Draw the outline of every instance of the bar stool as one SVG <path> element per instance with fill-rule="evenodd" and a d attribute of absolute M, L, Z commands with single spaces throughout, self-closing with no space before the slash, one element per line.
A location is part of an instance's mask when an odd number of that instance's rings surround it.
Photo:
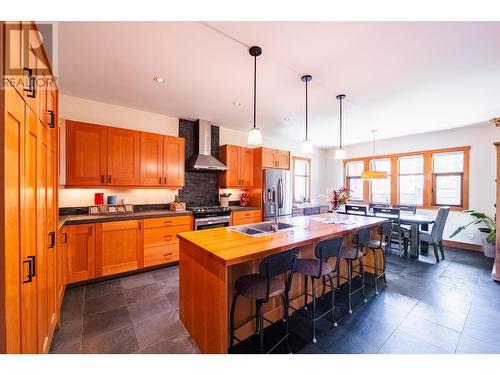
<path fill-rule="evenodd" d="M 305 287 L 304 292 L 305 299 L 304 310 L 307 310 L 307 302 L 309 294 L 308 289 L 308 278 L 311 278 L 312 300 L 312 315 L 313 337 L 312 342 L 316 344 L 316 321 L 331 313 L 333 325 L 337 326 L 334 313 L 335 305 L 335 286 L 333 282 L 332 273 L 337 272 L 340 259 L 343 237 L 328 239 L 320 242 L 314 249 L 314 254 L 315 258 L 305 258 L 297 259 L 295 267 L 295 272 L 299 273 L 304 276 L 304 283 Z M 319 316 L 316 316 L 316 285 L 315 281 L 319 279 L 323 279 L 323 294 L 324 296 L 326 282 L 325 278 L 329 279 L 332 295 L 330 305 L 328 310 Z M 333 267 L 327 262 L 331 257 L 336 257 L 335 266 Z M 295 297 L 299 299 L 302 295 Z M 292 309 L 297 310 L 293 306 Z"/>
<path fill-rule="evenodd" d="M 374 264 L 374 276 L 375 294 L 378 295 L 379 294 L 378 287 L 378 279 L 382 276 L 387 287 L 386 272 L 385 251 L 388 244 L 390 245 L 391 238 L 392 234 L 393 225 L 391 221 L 387 221 L 382 223 L 378 226 L 377 231 L 380 236 L 380 240 L 370 240 L 367 248 L 373 252 Z M 382 273 L 378 276 L 378 271 L 376 259 L 376 255 L 377 251 L 381 252 L 383 262 L 383 266 Z"/>
<path fill-rule="evenodd" d="M 259 266 L 259 273 L 244 275 L 237 280 L 235 285 L 236 293 L 233 299 L 230 314 L 230 350 L 233 346 L 234 340 L 241 342 L 235 335 L 235 331 L 248 322 L 255 318 L 256 322 L 260 346 L 260 352 L 264 354 L 264 320 L 270 323 L 272 322 L 264 318 L 263 305 L 268 302 L 270 298 L 277 296 L 281 296 L 284 312 L 285 334 L 267 353 L 271 352 L 280 344 L 285 340 L 289 352 L 291 353 L 288 340 L 289 335 L 288 326 L 288 295 L 294 270 L 297 254 L 299 250 L 298 247 L 290 250 L 270 255 L 264 258 Z M 234 326 L 234 315 L 237 299 L 240 295 L 252 299 L 256 301 L 256 315 L 242 323 L 237 327 Z M 288 273 L 285 282 L 278 276 Z"/>
<path fill-rule="evenodd" d="M 362 291 L 363 299 L 363 303 L 367 302 L 364 291 L 365 286 L 364 275 L 364 267 L 362 258 L 363 256 L 363 249 L 367 247 L 370 239 L 370 227 L 365 229 L 361 229 L 355 232 L 353 236 L 353 242 L 355 246 L 345 249 L 343 249 L 340 257 L 346 261 L 348 269 L 348 276 L 347 278 L 340 276 L 340 272 L 337 272 L 337 285 L 339 285 L 339 279 L 341 278 L 348 281 L 348 310 L 349 314 L 352 314 L 351 298 L 353 294 Z M 353 291 L 352 290 L 352 283 L 353 263 L 356 259 L 358 262 L 358 268 L 359 276 L 361 276 L 362 282 L 361 287 Z"/>

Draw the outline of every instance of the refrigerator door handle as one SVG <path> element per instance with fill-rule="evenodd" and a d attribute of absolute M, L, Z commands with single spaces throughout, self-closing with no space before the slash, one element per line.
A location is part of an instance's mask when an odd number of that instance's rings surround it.
<path fill-rule="evenodd" d="M 278 181 L 278 208 L 283 208 L 283 183 L 281 177 Z"/>

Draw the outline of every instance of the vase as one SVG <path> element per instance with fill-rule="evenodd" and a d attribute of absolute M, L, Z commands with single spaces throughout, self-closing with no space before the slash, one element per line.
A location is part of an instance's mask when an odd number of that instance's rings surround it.
<path fill-rule="evenodd" d="M 228 207 L 229 205 L 229 197 L 220 197 L 220 203 L 222 207 Z"/>

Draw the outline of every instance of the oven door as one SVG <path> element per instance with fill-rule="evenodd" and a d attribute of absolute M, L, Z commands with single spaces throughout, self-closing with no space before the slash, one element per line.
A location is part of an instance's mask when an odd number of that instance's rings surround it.
<path fill-rule="evenodd" d="M 195 230 L 200 230 L 216 228 L 229 226 L 230 222 L 230 216 L 219 216 L 219 217 L 197 218 L 194 221 L 195 226 Z"/>

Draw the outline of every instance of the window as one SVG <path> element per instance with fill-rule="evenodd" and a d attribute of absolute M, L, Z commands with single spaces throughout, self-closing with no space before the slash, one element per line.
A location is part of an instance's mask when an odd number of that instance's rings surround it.
<path fill-rule="evenodd" d="M 370 203 L 409 204 L 429 209 L 436 208 L 445 205 L 457 210 L 469 209 L 469 158 L 470 146 L 443 149 L 427 150 L 384 155 L 361 157 L 344 160 L 344 166 L 345 186 L 352 190 L 352 200 L 366 205 Z M 361 180 L 361 172 L 368 169 L 388 172 L 388 179 L 372 180 Z"/>
<path fill-rule="evenodd" d="M 423 199 L 424 195 L 423 191 L 424 185 L 424 159 L 423 155 L 415 155 L 409 156 L 399 157 L 399 203 L 402 204 L 423 205 Z"/>
<path fill-rule="evenodd" d="M 363 181 L 361 178 L 361 174 L 364 168 L 364 161 L 356 161 L 354 162 L 349 162 L 345 165 L 347 166 L 346 171 L 347 186 L 351 191 L 351 200 L 356 201 L 363 201 L 363 192 L 364 194 L 363 185 Z"/>
<path fill-rule="evenodd" d="M 464 151 L 458 152 L 436 153 L 432 155 L 433 175 L 432 181 L 433 205 L 438 206 L 444 205 L 461 207 L 463 204 L 462 200 L 463 196 L 463 187 Z"/>
<path fill-rule="evenodd" d="M 307 158 L 293 157 L 293 199 L 295 203 L 301 203 L 310 202 L 310 179 L 311 161 Z"/>
<path fill-rule="evenodd" d="M 370 181 L 370 202 L 374 203 L 378 203 L 389 204 L 391 200 L 391 180 L 390 176 L 391 172 L 391 158 L 385 159 L 374 159 L 370 161 L 370 170 L 375 171 L 384 171 L 388 172 L 389 177 L 386 179 L 374 180 Z"/>

